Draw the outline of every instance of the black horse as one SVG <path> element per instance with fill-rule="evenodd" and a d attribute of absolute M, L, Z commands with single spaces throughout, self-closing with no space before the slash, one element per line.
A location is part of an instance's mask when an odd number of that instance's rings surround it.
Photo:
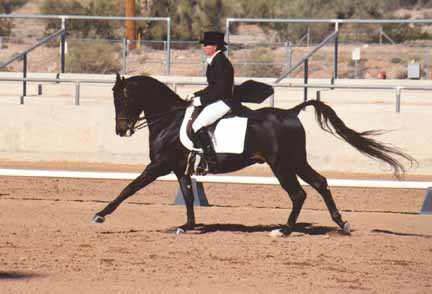
<path fill-rule="evenodd" d="M 318 191 L 323 198 L 333 220 L 342 230 L 349 231 L 349 226 L 342 219 L 328 187 L 326 178 L 314 170 L 307 162 L 305 143 L 305 131 L 298 117 L 299 111 L 308 106 L 314 106 L 318 124 L 322 129 L 340 137 L 365 155 L 384 161 L 392 167 L 396 176 L 405 172 L 404 166 L 393 157 L 398 156 L 412 162 L 413 158 L 403 152 L 371 139 L 370 136 L 381 133 L 376 131 L 357 132 L 347 127 L 331 108 L 322 102 L 315 100 L 309 100 L 290 109 L 262 108 L 255 112 L 257 119 L 249 119 L 246 136 L 244 152 L 240 154 L 218 154 L 219 173 L 235 171 L 256 163 L 267 163 L 292 201 L 293 206 L 287 222 L 280 230 L 284 235 L 289 235 L 293 230 L 305 199 L 306 195 L 297 178 L 298 176 Z M 185 173 L 189 151 L 179 141 L 179 132 L 185 109 L 189 105 L 167 86 L 155 79 L 147 76 L 136 76 L 126 79 L 118 74 L 113 90 L 116 124 L 116 134 L 120 136 L 131 136 L 136 129 L 145 125 L 149 127 L 149 148 L 151 162 L 139 176 L 123 189 L 120 195 L 94 216 L 93 223 L 103 223 L 106 215 L 110 214 L 126 199 L 161 176 L 174 172 L 178 180 L 185 200 L 187 212 L 187 222 L 181 228 L 188 231 L 196 226 L 193 205 L 194 200 L 190 176 Z M 139 116 L 144 112 L 144 117 Z"/>

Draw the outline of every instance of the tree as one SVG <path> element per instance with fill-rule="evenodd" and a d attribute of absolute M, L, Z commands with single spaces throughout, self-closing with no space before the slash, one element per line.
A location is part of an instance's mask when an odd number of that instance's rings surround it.
<path fill-rule="evenodd" d="M 10 14 L 11 12 L 17 8 L 22 6 L 28 2 L 28 0 L 0 0 L 0 7 L 1 5 L 0 11 L 3 13 Z"/>
<path fill-rule="evenodd" d="M 29 0 L 0 0 L 0 13 L 10 14 L 11 13 L 17 8 L 22 6 Z M 0 19 L 0 35 L 3 36 L 8 36 L 11 34 L 13 26 L 12 19 L 2 18 L 4 19 Z"/>
<path fill-rule="evenodd" d="M 72 15 L 84 15 L 117 16 L 123 16 L 124 8 L 122 0 L 97 0 L 91 1 L 86 7 L 80 2 L 76 0 L 59 1 L 55 0 L 45 0 L 41 5 L 40 9 L 43 14 Z M 119 23 L 108 20 L 69 20 L 67 23 L 67 35 L 75 35 L 83 38 L 90 37 L 103 38 L 107 39 L 114 38 L 115 34 L 115 29 L 119 27 Z M 45 29 L 46 34 L 50 34 L 59 29 L 60 28 L 58 20 L 48 20 Z"/>
<path fill-rule="evenodd" d="M 167 17 L 171 17 L 171 35 L 173 39 L 182 40 L 198 40 L 204 30 L 224 30 L 225 19 L 227 12 L 227 1 L 219 0 L 195 0 L 191 1 L 187 0 L 160 0 L 158 1 L 153 1 L 152 6 L 145 10 L 146 16 Z M 166 30 L 163 24 L 157 23 L 149 23 L 147 27 L 143 32 L 146 39 L 162 39 L 166 38 Z"/>
<path fill-rule="evenodd" d="M 256 0 L 254 1 L 242 0 L 242 7 L 246 17 L 281 18 L 299 18 L 304 19 L 311 18 L 318 19 L 322 18 L 333 19 L 366 18 L 382 18 L 385 5 L 394 0 L 383 1 L 367 0 L 293 0 L 289 1 L 275 0 Z M 284 42 L 290 40 L 294 41 L 299 39 L 308 31 L 308 24 L 265 23 L 258 24 L 265 32 L 269 33 L 274 32 L 275 41 Z M 332 31 L 334 30 L 334 26 L 330 24 L 315 24 L 310 27 L 311 34 L 316 38 L 322 39 Z"/>

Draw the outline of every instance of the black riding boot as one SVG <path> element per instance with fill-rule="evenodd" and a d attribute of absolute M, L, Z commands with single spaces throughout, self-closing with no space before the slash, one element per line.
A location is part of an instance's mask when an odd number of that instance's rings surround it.
<path fill-rule="evenodd" d="M 214 173 L 217 169 L 217 158 L 211 142 L 211 139 L 205 127 L 203 127 L 197 131 L 195 135 L 200 146 L 203 149 L 204 153 L 205 159 L 207 162 L 209 171 Z"/>

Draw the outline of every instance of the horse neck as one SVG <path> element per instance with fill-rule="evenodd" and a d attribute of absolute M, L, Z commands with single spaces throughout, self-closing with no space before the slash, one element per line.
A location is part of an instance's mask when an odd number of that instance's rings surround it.
<path fill-rule="evenodd" d="M 147 103 L 143 102 L 139 107 L 143 112 L 148 124 L 150 133 L 153 135 L 157 135 L 161 131 L 168 128 L 177 128 L 177 123 L 179 129 L 181 122 L 181 118 L 184 117 L 185 110 L 188 104 L 182 100 L 174 93 L 174 95 L 153 97 L 146 101 Z M 157 103 L 148 103 L 148 101 L 157 101 Z"/>
<path fill-rule="evenodd" d="M 152 80 L 151 86 L 144 88 L 139 92 L 144 93 L 152 93 L 151 97 L 146 97 L 146 99 L 141 100 L 142 105 L 141 106 L 146 116 L 160 115 L 166 113 L 170 113 L 178 109 L 184 109 L 187 107 L 188 103 L 183 100 L 173 91 L 169 87 L 162 83 L 156 80 Z"/>
<path fill-rule="evenodd" d="M 164 132 L 164 135 L 161 137 L 167 137 L 167 133 L 169 138 L 170 137 L 178 135 L 180 130 L 182 120 L 184 119 L 185 109 L 178 108 L 168 112 L 155 114 L 157 113 L 153 113 L 152 112 L 153 116 L 148 116 L 148 112 L 144 112 L 147 119 L 148 126 L 150 139 L 153 140 L 160 137 L 161 132 Z"/>
<path fill-rule="evenodd" d="M 166 101 L 162 99 L 160 99 L 158 104 L 152 105 L 144 105 L 140 107 L 144 113 L 146 117 L 150 118 L 157 118 L 163 116 L 170 116 L 170 114 L 173 114 L 177 112 L 185 109 L 187 105 L 183 103 L 176 103 L 176 101 Z"/>
<path fill-rule="evenodd" d="M 168 126 L 176 114 L 183 109 L 182 113 L 184 113 L 184 109 L 187 107 L 188 103 L 183 100 L 165 84 L 153 78 L 145 76 L 137 76 L 129 79 L 128 82 L 130 84 L 128 92 L 132 95 L 137 95 L 134 100 L 137 101 L 137 110 L 141 113 L 143 111 L 149 125 L 150 126 L 152 125 L 156 127 L 148 127 L 151 130 L 159 130 L 164 127 Z M 154 124 L 151 123 L 156 120 L 161 120 Z"/>

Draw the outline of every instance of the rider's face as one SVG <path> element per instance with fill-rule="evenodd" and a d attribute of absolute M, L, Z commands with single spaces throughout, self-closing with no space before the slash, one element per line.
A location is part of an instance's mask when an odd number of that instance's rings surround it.
<path fill-rule="evenodd" d="M 211 56 L 217 51 L 217 46 L 215 45 L 204 44 L 203 47 L 202 47 L 205 54 L 210 57 Z"/>

